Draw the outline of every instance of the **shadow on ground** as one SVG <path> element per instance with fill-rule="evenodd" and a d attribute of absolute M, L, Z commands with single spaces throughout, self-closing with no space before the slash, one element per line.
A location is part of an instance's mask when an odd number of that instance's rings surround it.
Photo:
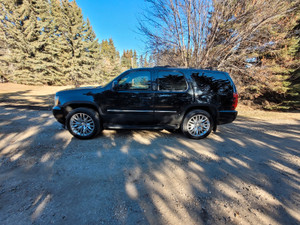
<path fill-rule="evenodd" d="M 36 94 L 32 94 L 32 90 L 26 90 L 24 91 L 20 91 L 9 93 L 0 94 L 0 102 L 2 107 L 7 107 L 19 109 L 43 110 L 51 110 L 52 107 L 54 102 L 54 95 L 56 94 L 50 94 L 44 95 L 40 94 L 40 95 Z"/>
<path fill-rule="evenodd" d="M 218 127 L 218 132 L 201 141 L 187 139 L 180 134 L 173 134 L 166 131 L 104 131 L 102 135 L 92 140 L 82 141 L 73 138 L 55 122 L 50 113 L 11 108 L 0 108 L 0 224 L 47 224 L 51 223 L 100 224 L 236 224 L 299 224 L 300 192 L 300 160 L 300 121 L 291 121 L 285 124 L 247 119 L 240 117 L 235 123 Z"/>

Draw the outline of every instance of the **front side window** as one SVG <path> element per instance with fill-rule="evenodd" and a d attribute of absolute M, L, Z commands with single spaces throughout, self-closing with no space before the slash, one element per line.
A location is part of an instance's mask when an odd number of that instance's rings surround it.
<path fill-rule="evenodd" d="M 163 91 L 185 91 L 187 88 L 187 84 L 183 74 L 182 74 L 178 72 L 166 71 L 162 71 L 158 73 L 157 81 L 158 83 L 158 90 Z"/>
<path fill-rule="evenodd" d="M 135 71 L 131 72 L 119 80 L 118 85 L 118 90 L 145 90 L 150 89 L 151 79 L 151 75 L 149 71 Z"/>

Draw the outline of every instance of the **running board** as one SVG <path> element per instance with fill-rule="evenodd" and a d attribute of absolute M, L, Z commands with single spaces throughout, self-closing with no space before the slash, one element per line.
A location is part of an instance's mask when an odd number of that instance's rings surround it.
<path fill-rule="evenodd" d="M 128 129 L 145 130 L 150 130 L 155 129 L 153 130 L 170 129 L 177 129 L 180 127 L 175 125 L 173 126 L 169 125 L 153 126 L 142 126 L 126 125 L 110 125 L 108 124 L 103 126 L 105 127 L 103 128 L 108 129 Z"/>

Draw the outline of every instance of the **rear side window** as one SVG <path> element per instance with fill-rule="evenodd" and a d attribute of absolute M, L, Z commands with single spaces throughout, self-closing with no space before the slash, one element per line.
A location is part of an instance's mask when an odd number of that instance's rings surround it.
<path fill-rule="evenodd" d="M 160 71 L 162 72 L 158 72 L 157 83 L 158 81 L 158 90 L 163 91 L 185 91 L 187 88 L 187 83 L 185 79 L 184 75 L 178 72 L 166 71 Z"/>
<path fill-rule="evenodd" d="M 233 89 L 231 83 L 227 78 L 225 74 L 216 74 L 204 72 L 199 72 L 201 73 L 196 72 L 198 73 L 193 73 L 191 77 L 192 77 L 195 82 L 197 86 L 202 92 L 207 93 L 212 92 L 212 91 L 222 95 L 226 95 L 232 93 Z"/>

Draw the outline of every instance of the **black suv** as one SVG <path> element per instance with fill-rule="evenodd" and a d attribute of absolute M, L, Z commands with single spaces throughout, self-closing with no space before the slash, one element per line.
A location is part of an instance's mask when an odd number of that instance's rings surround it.
<path fill-rule="evenodd" d="M 104 87 L 86 88 L 81 88 L 57 92 L 55 98 L 55 105 L 53 109 L 53 114 L 58 121 L 67 127 L 71 134 L 76 137 L 82 139 L 88 139 L 93 137 L 99 133 L 102 129 L 163 129 L 172 130 L 181 129 L 184 134 L 190 138 L 197 139 L 204 138 L 210 134 L 211 130 L 215 131 L 218 125 L 232 122 L 236 119 L 237 113 L 235 110 L 238 100 L 238 95 L 234 84 L 228 73 L 217 71 L 163 67 L 131 69 L 118 76 Z"/>

